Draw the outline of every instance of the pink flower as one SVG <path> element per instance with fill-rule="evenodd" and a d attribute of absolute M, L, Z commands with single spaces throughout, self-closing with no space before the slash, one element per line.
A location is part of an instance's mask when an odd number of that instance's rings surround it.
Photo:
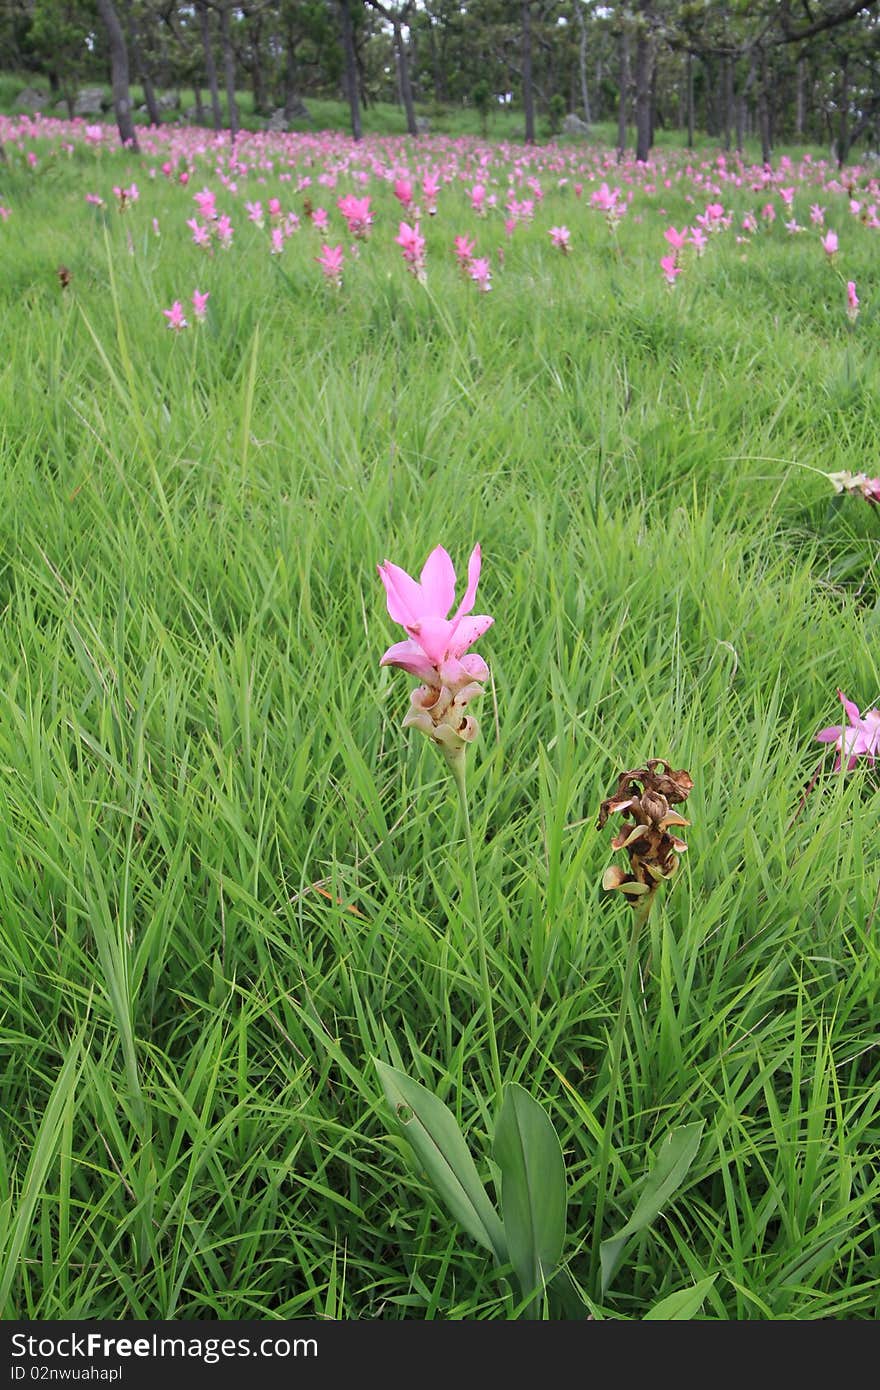
<path fill-rule="evenodd" d="M 216 232 L 218 240 L 223 247 L 227 248 L 231 245 L 234 233 L 231 221 L 228 215 L 223 215 L 216 220 Z"/>
<path fill-rule="evenodd" d="M 674 286 L 677 278 L 682 272 L 682 267 L 678 265 L 676 255 L 668 255 L 660 259 L 660 265 L 668 285 Z"/>
<path fill-rule="evenodd" d="M 98 194 L 88 193 L 85 196 L 85 201 L 89 204 L 98 207 L 104 207 L 104 201 Z"/>
<path fill-rule="evenodd" d="M 247 211 L 249 220 L 254 223 L 257 227 L 262 228 L 264 225 L 263 211 L 261 201 L 245 202 L 245 210 Z"/>
<path fill-rule="evenodd" d="M 393 186 L 394 195 L 405 209 L 409 208 L 413 201 L 413 190 L 411 182 L 407 179 L 403 178 L 399 178 L 395 182 Z"/>
<path fill-rule="evenodd" d="M 839 244 L 837 235 L 833 230 L 829 230 L 821 240 L 821 244 L 826 254 L 829 258 L 833 258 L 837 254 Z"/>
<path fill-rule="evenodd" d="M 326 232 L 329 224 L 329 218 L 327 210 L 322 207 L 318 207 L 313 211 L 312 222 L 314 227 L 321 232 Z"/>
<path fill-rule="evenodd" d="M 276 227 L 271 230 L 270 237 L 271 244 L 270 249 L 270 254 L 275 255 L 279 255 L 283 252 L 284 242 L 284 236 L 281 227 Z"/>
<path fill-rule="evenodd" d="M 215 202 L 216 196 L 212 191 L 206 188 L 194 195 L 194 201 L 196 202 L 198 211 L 201 217 L 208 221 L 216 220 L 217 214 Z"/>
<path fill-rule="evenodd" d="M 210 235 L 208 227 L 200 223 L 197 218 L 192 218 L 187 220 L 187 226 L 192 230 L 192 240 L 196 245 L 205 247 L 210 246 Z"/>
<path fill-rule="evenodd" d="M 674 251 L 679 251 L 684 247 L 688 239 L 688 229 L 685 228 L 680 231 L 671 226 L 664 231 L 664 238 Z"/>
<path fill-rule="evenodd" d="M 689 234 L 689 243 L 695 248 L 698 258 L 703 255 L 707 245 L 707 239 L 703 231 L 699 228 L 692 228 Z"/>
<path fill-rule="evenodd" d="M 412 227 L 402 221 L 399 225 L 399 233 L 395 240 L 396 244 L 401 246 L 404 259 L 417 279 L 424 284 L 425 276 L 426 246 L 425 238 L 421 235 L 418 222 Z"/>
<path fill-rule="evenodd" d="M 570 244 L 571 234 L 569 229 L 565 225 L 552 227 L 549 231 L 549 235 L 554 245 L 564 254 L 568 254 L 570 250 Z"/>
<path fill-rule="evenodd" d="M 860 756 L 865 756 L 870 766 L 874 766 L 876 756 L 880 750 L 880 710 L 867 711 L 863 717 L 857 706 L 846 698 L 842 691 L 838 690 L 838 695 L 843 705 L 849 724 L 825 728 L 816 735 L 816 741 L 834 744 L 839 752 L 833 768 L 836 772 L 840 770 L 843 757 L 847 757 L 847 770 L 853 770 Z"/>
<path fill-rule="evenodd" d="M 427 207 L 427 211 L 430 216 L 436 215 L 436 204 L 439 191 L 439 182 L 436 176 L 426 174 L 423 179 L 422 190 Z"/>
<path fill-rule="evenodd" d="M 161 311 L 168 321 L 168 327 L 173 330 L 178 332 L 188 326 L 188 323 L 184 316 L 181 301 L 175 300 L 170 309 L 166 309 Z"/>
<path fill-rule="evenodd" d="M 321 255 L 316 258 L 327 280 L 333 283 L 338 288 L 342 286 L 342 269 L 344 258 L 342 244 L 332 247 L 325 244 L 321 249 Z"/>
<path fill-rule="evenodd" d="M 485 215 L 485 203 L 486 191 L 485 186 L 479 183 L 475 183 L 469 191 L 469 195 L 471 199 L 472 210 L 479 215 Z"/>
<path fill-rule="evenodd" d="M 847 314 L 850 321 L 854 323 L 858 317 L 859 309 L 859 300 L 857 296 L 855 282 L 848 281 L 846 287 L 848 305 L 847 310 Z"/>
<path fill-rule="evenodd" d="M 449 758 L 461 753 L 477 734 L 476 722 L 466 711 L 469 701 L 482 693 L 481 684 L 489 673 L 484 658 L 468 650 L 494 622 L 489 615 L 472 616 L 481 567 L 481 552 L 478 544 L 470 554 L 466 592 L 452 618 L 447 617 L 454 603 L 456 578 L 451 558 L 444 548 L 438 545 L 428 557 L 418 581 L 387 559 L 377 570 L 385 588 L 389 615 L 406 630 L 407 639 L 390 647 L 382 656 L 380 665 L 398 667 L 424 682 L 411 695 L 411 708 L 404 720 L 404 727 L 415 726 L 428 735 Z"/>
<path fill-rule="evenodd" d="M 479 290 L 485 293 L 491 291 L 491 266 L 488 258 L 473 258 L 467 267 L 467 272 L 470 277 L 477 285 Z"/>
<path fill-rule="evenodd" d="M 454 253 L 462 270 L 466 270 L 475 250 L 475 242 L 471 240 L 465 235 L 455 236 L 454 243 Z"/>
<path fill-rule="evenodd" d="M 368 238 L 370 226 L 374 220 L 370 210 L 370 201 L 369 197 L 358 198 L 350 194 L 338 199 L 337 206 L 339 211 L 347 222 L 349 234 L 355 238 L 364 240 Z"/>
<path fill-rule="evenodd" d="M 193 309 L 196 320 L 200 322 L 205 322 L 207 315 L 207 302 L 210 296 L 210 292 L 206 292 L 202 293 L 195 289 L 192 296 Z"/>
<path fill-rule="evenodd" d="M 817 204 L 812 204 L 810 210 L 810 217 L 813 224 L 821 227 L 824 226 L 824 208 Z"/>

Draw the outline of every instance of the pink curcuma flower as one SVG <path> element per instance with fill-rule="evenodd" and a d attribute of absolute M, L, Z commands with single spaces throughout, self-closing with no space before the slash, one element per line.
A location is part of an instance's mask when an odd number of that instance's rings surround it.
<path fill-rule="evenodd" d="M 325 244 L 321 249 L 321 255 L 315 258 L 320 266 L 326 279 L 338 288 L 342 286 L 342 270 L 344 259 L 344 252 L 341 244 L 331 247 Z"/>
<path fill-rule="evenodd" d="M 833 726 L 823 729 L 815 736 L 817 741 L 824 743 L 833 743 L 837 749 L 837 756 L 834 766 L 834 771 L 839 771 L 845 756 L 847 770 L 854 770 L 859 757 L 864 756 L 870 766 L 874 766 L 876 757 L 880 754 L 880 709 L 868 710 L 863 717 L 857 706 L 846 697 L 842 691 L 837 690 L 849 723 L 841 726 Z"/>
<path fill-rule="evenodd" d="M 568 254 L 570 251 L 571 232 L 565 225 L 561 226 L 555 226 L 549 229 L 549 235 L 553 243 L 554 247 L 558 248 L 563 254 Z"/>
<path fill-rule="evenodd" d="M 473 255 L 476 248 L 475 242 L 464 235 L 459 235 L 454 238 L 454 252 L 460 268 L 466 272 Z"/>
<path fill-rule="evenodd" d="M 180 301 L 174 301 L 170 309 L 166 309 L 161 311 L 168 321 L 168 327 L 177 332 L 189 326 L 184 315 L 182 305 Z"/>
<path fill-rule="evenodd" d="M 847 315 L 851 323 L 855 323 L 859 313 L 859 306 L 860 302 L 856 292 L 856 286 L 854 281 L 848 281 L 846 286 L 847 298 Z"/>
<path fill-rule="evenodd" d="M 664 238 L 674 251 L 678 251 L 684 248 L 689 238 L 689 229 L 685 228 L 680 231 L 671 226 L 664 231 Z"/>
<path fill-rule="evenodd" d="M 674 286 L 677 278 L 682 272 L 682 268 L 677 262 L 677 255 L 673 254 L 661 258 L 660 263 L 666 282 L 669 286 Z"/>
<path fill-rule="evenodd" d="M 193 310 L 196 320 L 200 322 L 205 322 L 207 315 L 207 302 L 210 296 L 210 292 L 199 292 L 196 288 L 192 296 Z"/>
<path fill-rule="evenodd" d="M 837 235 L 833 230 L 829 230 L 821 240 L 821 244 L 827 256 L 831 259 L 838 253 L 839 244 Z"/>
<path fill-rule="evenodd" d="M 448 616 L 455 600 L 456 575 L 451 559 L 444 547 L 438 545 L 427 558 L 418 581 L 388 560 L 376 568 L 385 588 L 389 615 L 406 630 L 407 640 L 395 644 L 382 655 L 380 665 L 399 667 L 423 682 L 411 695 L 411 708 L 404 721 L 404 727 L 415 727 L 428 735 L 449 759 L 461 755 L 478 731 L 475 719 L 466 713 L 468 702 L 482 693 L 481 683 L 489 676 L 484 658 L 469 650 L 494 622 L 490 615 L 472 615 L 481 568 L 481 550 L 478 544 L 470 554 L 466 592 L 452 617 Z"/>
<path fill-rule="evenodd" d="M 489 259 L 485 257 L 471 259 L 467 266 L 467 274 L 474 281 L 481 292 L 488 293 L 491 289 L 491 265 Z"/>
<path fill-rule="evenodd" d="M 402 221 L 399 225 L 399 233 L 395 240 L 396 244 L 401 245 L 403 258 L 412 272 L 421 283 L 425 282 L 426 243 L 425 238 L 421 235 L 418 221 L 413 227 Z"/>
<path fill-rule="evenodd" d="M 393 191 L 395 196 L 404 208 L 408 210 L 412 204 L 414 193 L 412 184 L 407 178 L 399 178 L 394 182 Z"/>
<path fill-rule="evenodd" d="M 359 198 L 349 193 L 337 201 L 337 208 L 346 221 L 349 234 L 357 239 L 364 240 L 368 237 L 370 227 L 374 219 L 370 209 L 370 197 Z"/>

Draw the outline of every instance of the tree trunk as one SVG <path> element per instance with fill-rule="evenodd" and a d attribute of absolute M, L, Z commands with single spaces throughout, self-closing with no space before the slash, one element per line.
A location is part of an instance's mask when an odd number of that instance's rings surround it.
<path fill-rule="evenodd" d="M 407 53 L 400 22 L 393 18 L 394 41 L 397 63 L 401 103 L 404 108 L 408 133 L 412 136 L 418 135 Z"/>
<path fill-rule="evenodd" d="M 295 55 L 296 44 L 292 34 L 288 34 L 286 42 L 286 53 L 284 77 L 284 113 L 285 121 L 289 122 L 295 118 L 312 119 L 299 92 L 297 78 Z"/>
<path fill-rule="evenodd" d="M 651 36 L 645 20 L 639 27 L 636 46 L 635 75 L 636 158 L 637 162 L 645 163 L 649 160 L 651 145 L 651 91 L 652 51 Z"/>
<path fill-rule="evenodd" d="M 772 158 L 772 152 L 768 103 L 768 78 L 766 54 L 762 49 L 760 56 L 760 82 L 758 96 L 758 115 L 759 131 L 762 149 L 762 161 L 765 166 L 770 165 Z"/>
<path fill-rule="evenodd" d="M 201 126 L 205 124 L 205 115 L 200 84 L 198 80 L 194 80 L 193 87 L 196 118 L 197 123 Z"/>
<path fill-rule="evenodd" d="M 692 150 L 694 143 L 694 89 L 693 66 L 693 54 L 689 51 L 687 55 L 686 67 L 687 109 L 687 147 Z"/>
<path fill-rule="evenodd" d="M 628 30 L 624 21 L 619 38 L 619 93 L 617 154 L 618 162 L 622 161 L 625 155 L 627 132 L 627 114 L 629 79 L 629 35 Z"/>
<path fill-rule="evenodd" d="M 805 109 L 805 91 L 806 57 L 802 52 L 797 59 L 796 72 L 796 99 L 795 122 L 795 135 L 798 140 L 802 139 L 804 131 Z"/>
<path fill-rule="evenodd" d="M 574 7 L 579 29 L 579 44 L 578 55 L 581 101 L 584 120 L 587 125 L 591 124 L 591 113 L 587 77 L 587 29 L 582 7 L 581 0 L 574 0 Z"/>
<path fill-rule="evenodd" d="M 351 116 L 352 137 L 356 141 L 362 140 L 362 130 L 358 91 L 358 76 L 354 37 L 354 30 L 351 6 L 352 0 L 339 0 L 339 5 L 344 63 L 344 83 Z"/>
<path fill-rule="evenodd" d="M 129 48 L 133 54 L 135 71 L 140 80 L 151 125 L 158 127 L 161 123 L 161 113 L 156 99 L 156 95 L 149 64 L 144 52 L 143 41 L 133 7 L 129 4 L 126 10 L 126 17 Z"/>
<path fill-rule="evenodd" d="M 111 79 L 113 102 L 120 138 L 123 144 L 139 152 L 131 110 L 129 67 L 128 52 L 122 28 L 112 0 L 97 0 L 97 8 L 107 31 L 111 62 Z"/>
<path fill-rule="evenodd" d="M 215 131 L 220 131 L 223 127 L 223 117 L 220 103 L 218 79 L 213 47 L 208 7 L 205 0 L 195 0 L 198 12 L 206 76 L 211 97 L 213 124 Z"/>
<path fill-rule="evenodd" d="M 525 123 L 525 144 L 535 144 L 535 123 L 534 96 L 532 69 L 531 0 L 522 0 L 522 80 Z"/>
<path fill-rule="evenodd" d="M 843 53 L 840 63 L 839 127 L 837 146 L 838 167 L 842 168 L 848 156 L 850 146 L 849 123 L 849 53 Z"/>
<path fill-rule="evenodd" d="M 732 133 L 734 121 L 734 60 L 732 55 L 727 54 L 723 63 L 723 145 L 725 150 L 730 150 L 732 141 Z"/>
<path fill-rule="evenodd" d="M 252 28 L 250 52 L 251 60 L 251 75 L 255 114 L 264 115 L 269 114 L 269 107 L 263 59 L 262 36 L 262 15 L 258 13 L 252 17 Z"/>
<path fill-rule="evenodd" d="M 230 17 L 231 0 L 224 0 L 220 10 L 220 32 L 228 110 L 228 122 L 231 135 L 234 142 L 240 127 L 235 87 L 235 57 L 232 43 Z"/>

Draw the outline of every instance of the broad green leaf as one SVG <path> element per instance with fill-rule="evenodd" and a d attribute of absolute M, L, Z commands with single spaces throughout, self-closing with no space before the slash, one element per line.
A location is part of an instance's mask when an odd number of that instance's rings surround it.
<path fill-rule="evenodd" d="M 718 1275 L 712 1275 L 693 1286 L 673 1293 L 664 1298 L 646 1313 L 644 1320 L 690 1320 L 699 1312 L 706 1297 Z"/>
<path fill-rule="evenodd" d="M 543 1108 L 519 1085 L 506 1086 L 494 1142 L 494 1157 L 501 1170 L 501 1199 L 504 1230 L 510 1260 L 516 1271 L 524 1298 L 540 1291 L 560 1262 L 565 1237 L 567 1202 L 564 1162 L 561 1147 L 552 1123 Z"/>
<path fill-rule="evenodd" d="M 436 1096 L 404 1073 L 378 1060 L 374 1060 L 386 1097 L 404 1133 L 435 1189 L 453 1216 L 476 1241 L 491 1251 L 500 1265 L 507 1262 L 507 1252 L 501 1222 L 478 1175 L 475 1165 L 452 1113 Z"/>
<path fill-rule="evenodd" d="M 614 1236 L 602 1242 L 600 1253 L 602 1273 L 602 1294 L 606 1292 L 619 1266 L 627 1240 L 647 1228 L 680 1186 L 698 1152 L 704 1124 L 700 1122 L 679 1127 L 669 1132 L 663 1140 L 654 1166 L 647 1178 L 632 1217 Z"/>

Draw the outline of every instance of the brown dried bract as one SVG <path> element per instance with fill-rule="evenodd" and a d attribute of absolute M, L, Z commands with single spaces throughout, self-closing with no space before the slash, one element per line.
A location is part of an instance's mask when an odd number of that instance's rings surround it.
<path fill-rule="evenodd" d="M 628 815 L 611 844 L 614 850 L 626 849 L 630 862 L 629 873 L 615 865 L 607 869 L 602 882 L 606 890 L 619 890 L 629 898 L 635 908 L 641 899 L 646 909 L 661 879 L 670 879 L 677 870 L 680 854 L 686 851 L 687 844 L 671 831 L 673 827 L 687 826 L 689 822 L 671 807 L 685 801 L 693 787 L 693 781 L 686 769 L 675 770 L 663 759 L 650 759 L 644 767 L 625 771 L 619 777 L 616 792 L 601 803 L 597 827 L 602 829 L 611 814 L 625 811 Z"/>
<path fill-rule="evenodd" d="M 72 272 L 64 265 L 60 265 L 57 269 L 57 275 L 62 289 L 67 289 L 71 282 L 72 276 Z"/>

